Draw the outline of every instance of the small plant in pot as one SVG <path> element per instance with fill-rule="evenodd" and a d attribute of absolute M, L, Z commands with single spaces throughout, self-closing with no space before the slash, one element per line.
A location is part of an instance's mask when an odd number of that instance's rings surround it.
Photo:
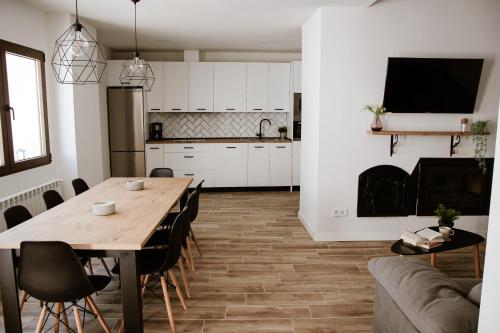
<path fill-rule="evenodd" d="M 372 131 L 381 131 L 383 127 L 380 117 L 384 114 L 386 113 L 386 108 L 382 105 L 365 105 L 362 109 L 362 111 L 366 111 L 371 112 L 374 116 L 374 118 L 370 126 Z"/>
<path fill-rule="evenodd" d="M 453 228 L 454 224 L 454 220 L 455 221 L 460 218 L 460 212 L 456 210 L 451 208 L 447 208 L 444 204 L 440 204 L 436 209 L 434 212 L 435 216 L 439 219 L 438 221 L 438 225 L 441 226 L 445 226 L 451 228 Z"/>
<path fill-rule="evenodd" d="M 488 136 L 487 127 L 488 121 L 476 121 L 471 124 L 470 128 L 473 134 L 474 154 L 475 159 L 478 163 L 479 167 L 482 171 L 484 175 L 487 171 L 485 157 L 487 150 L 487 134 Z"/>
<path fill-rule="evenodd" d="M 277 128 L 279 133 L 280 139 L 285 139 L 287 134 L 287 127 L 285 126 L 281 126 Z"/>

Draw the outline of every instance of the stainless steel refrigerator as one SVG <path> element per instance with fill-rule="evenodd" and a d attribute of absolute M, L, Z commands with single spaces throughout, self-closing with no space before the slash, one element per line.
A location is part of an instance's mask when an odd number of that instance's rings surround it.
<path fill-rule="evenodd" d="M 145 145 L 144 124 L 143 89 L 131 88 L 110 87 L 107 92 L 108 100 L 108 117 L 110 156 L 111 177 L 145 177 Z"/>

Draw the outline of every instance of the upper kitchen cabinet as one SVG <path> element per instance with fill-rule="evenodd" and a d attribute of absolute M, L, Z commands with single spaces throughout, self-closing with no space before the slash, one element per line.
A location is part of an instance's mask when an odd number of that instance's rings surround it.
<path fill-rule="evenodd" d="M 269 112 L 289 112 L 290 96 L 290 63 L 269 63 Z"/>
<path fill-rule="evenodd" d="M 213 63 L 205 62 L 189 62 L 189 112 L 213 112 L 213 98 L 214 86 L 213 87 L 214 70 Z"/>
<path fill-rule="evenodd" d="M 121 86 L 121 84 L 120 79 L 119 79 L 122 68 L 123 60 L 107 60 L 106 70 L 107 72 L 107 85 L 110 86 Z"/>
<path fill-rule="evenodd" d="M 214 63 L 214 112 L 242 112 L 246 111 L 246 63 L 230 62 L 231 63 L 221 62 L 219 63 Z"/>
<path fill-rule="evenodd" d="M 302 63 L 301 61 L 294 61 L 290 64 L 292 64 L 293 76 L 293 93 L 302 93 L 301 78 L 302 71 L 301 67 Z"/>
<path fill-rule="evenodd" d="M 166 62 L 164 65 L 164 106 L 166 112 L 188 112 L 189 81 L 188 79 L 189 75 L 189 66 L 187 62 Z"/>
<path fill-rule="evenodd" d="M 269 106 L 269 64 L 265 63 L 247 63 L 246 67 L 247 69 L 246 77 L 247 83 L 246 82 L 247 90 L 247 112 L 268 112 Z"/>
<path fill-rule="evenodd" d="M 165 112 L 164 106 L 163 95 L 164 73 L 163 67 L 165 63 L 161 62 L 148 62 L 152 70 L 153 74 L 155 78 L 151 91 L 147 92 L 146 95 L 147 108 L 148 112 Z"/>

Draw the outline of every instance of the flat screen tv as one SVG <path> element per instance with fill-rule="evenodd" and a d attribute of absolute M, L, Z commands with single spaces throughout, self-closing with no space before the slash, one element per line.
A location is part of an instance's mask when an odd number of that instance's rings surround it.
<path fill-rule="evenodd" d="M 473 113 L 484 59 L 454 59 L 432 58 L 388 58 L 388 64 L 383 104 L 388 112 L 397 113 L 453 113 L 462 114 Z"/>

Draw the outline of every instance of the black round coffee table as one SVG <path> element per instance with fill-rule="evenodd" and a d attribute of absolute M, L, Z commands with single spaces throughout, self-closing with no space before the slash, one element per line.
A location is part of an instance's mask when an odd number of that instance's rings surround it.
<path fill-rule="evenodd" d="M 391 246 L 391 251 L 396 254 L 403 255 L 418 255 L 431 254 L 431 263 L 434 268 L 436 264 L 436 253 L 448 251 L 471 246 L 473 247 L 475 272 L 476 278 L 480 278 L 480 269 L 481 271 L 480 263 L 479 244 L 485 240 L 483 237 L 477 234 L 463 230 L 454 228 L 454 235 L 450 236 L 450 240 L 443 243 L 442 245 L 429 249 L 422 248 L 405 243 L 400 239 Z M 431 227 L 429 228 L 435 231 L 439 231 L 439 227 Z"/>

